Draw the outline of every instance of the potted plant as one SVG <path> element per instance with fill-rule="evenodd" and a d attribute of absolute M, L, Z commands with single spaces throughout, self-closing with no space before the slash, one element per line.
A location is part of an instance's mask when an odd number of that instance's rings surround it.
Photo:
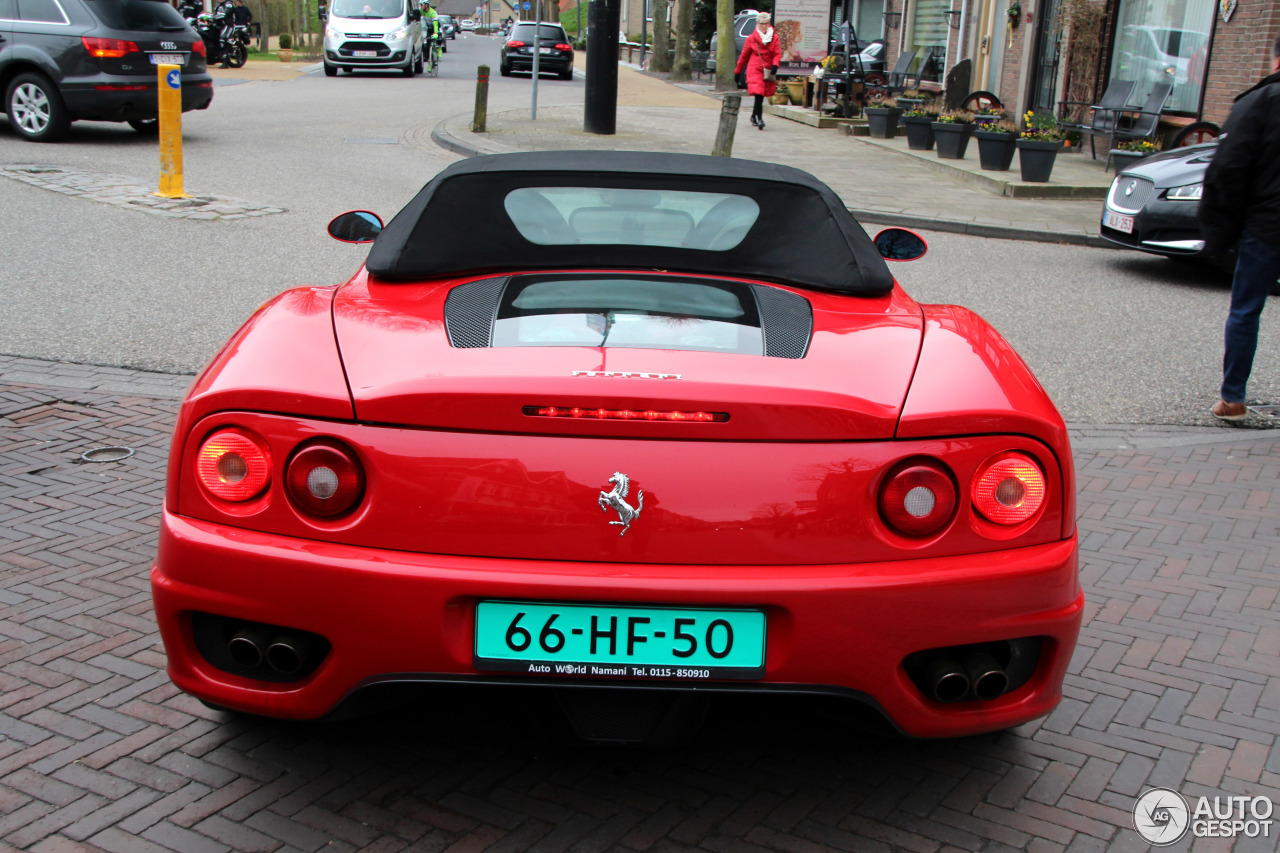
<path fill-rule="evenodd" d="M 279 47 L 277 54 L 279 61 L 284 62 L 292 62 L 292 39 L 290 33 L 282 33 L 278 38 Z"/>
<path fill-rule="evenodd" d="M 864 112 L 868 120 L 868 130 L 869 136 L 874 138 L 889 139 L 895 138 L 899 120 L 903 112 L 894 99 L 886 98 L 878 105 L 865 107 Z"/>
<path fill-rule="evenodd" d="M 1160 150 L 1160 145 L 1150 140 L 1142 139 L 1121 142 L 1116 149 L 1112 149 L 1109 153 L 1117 173 L 1150 155 Z"/>
<path fill-rule="evenodd" d="M 963 110 L 947 110 L 938 116 L 937 120 L 930 125 L 936 140 L 937 156 L 941 159 L 963 159 L 965 154 L 970 136 L 974 129 L 973 114 Z"/>
<path fill-rule="evenodd" d="M 785 83 L 779 83 L 780 87 L 785 85 L 791 105 L 802 105 L 804 101 L 804 81 L 799 76 L 786 81 Z"/>
<path fill-rule="evenodd" d="M 1006 119 L 984 127 L 980 126 L 976 129 L 974 135 L 977 140 L 981 170 L 1008 171 L 1017 150 L 1015 143 L 1019 137 L 1017 126 Z"/>
<path fill-rule="evenodd" d="M 922 108 L 928 99 L 916 89 L 909 89 L 902 92 L 897 98 L 897 105 L 905 111 L 909 111 L 916 108 Z"/>
<path fill-rule="evenodd" d="M 989 107 L 983 107 L 975 111 L 973 117 L 974 123 L 980 128 L 989 127 L 1006 119 L 1005 111 L 999 107 L 987 106 Z"/>
<path fill-rule="evenodd" d="M 906 130 L 909 150 L 933 150 L 935 139 L 932 124 L 941 111 L 935 102 L 927 102 L 908 109 L 902 114 L 902 122 Z"/>
<path fill-rule="evenodd" d="M 1037 113 L 1030 111 L 1024 115 L 1023 131 L 1016 143 L 1019 154 L 1022 181 L 1033 182 L 1047 182 L 1050 177 L 1057 153 L 1062 148 L 1064 135 L 1052 113 Z"/>

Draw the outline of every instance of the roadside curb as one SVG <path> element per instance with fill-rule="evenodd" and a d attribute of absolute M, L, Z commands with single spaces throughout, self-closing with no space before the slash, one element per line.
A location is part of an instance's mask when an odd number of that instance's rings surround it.
<path fill-rule="evenodd" d="M 1105 248 L 1116 248 L 1099 236 L 1062 232 L 1051 232 L 963 221 L 957 221 L 905 214 L 854 208 L 848 208 L 852 215 L 862 221 L 883 225 L 913 228 L 981 237 Z M 459 122 L 465 127 L 470 120 L 468 115 L 460 114 L 443 119 L 434 126 L 430 135 L 433 142 L 445 149 L 465 157 L 514 152 L 516 149 L 478 139 L 471 131 L 456 131 Z"/>

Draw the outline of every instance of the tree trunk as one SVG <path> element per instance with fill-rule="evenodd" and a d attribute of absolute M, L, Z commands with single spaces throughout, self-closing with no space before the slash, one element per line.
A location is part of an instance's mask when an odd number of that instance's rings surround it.
<path fill-rule="evenodd" d="M 670 31 L 668 21 L 669 0 L 653 0 L 652 6 L 653 22 L 653 54 L 649 66 L 651 70 L 659 72 L 667 72 L 671 71 L 670 50 Z"/>
<path fill-rule="evenodd" d="M 543 14 L 543 21 L 559 23 L 560 19 L 560 15 L 559 0 L 543 0 L 542 6 Z"/>
<path fill-rule="evenodd" d="M 256 19 L 260 26 L 260 33 L 258 46 L 259 52 L 267 52 L 270 48 L 270 31 L 267 0 L 259 0 L 258 5 L 258 16 Z"/>
<path fill-rule="evenodd" d="M 675 57 L 671 77 L 671 81 L 692 81 L 691 43 L 694 0 L 679 0 L 677 8 L 677 15 L 675 41 Z"/>
<path fill-rule="evenodd" d="M 715 91 L 738 91 L 734 72 L 738 58 L 735 52 L 736 45 L 733 30 L 734 8 L 733 0 L 717 0 L 717 44 L 713 47 L 716 51 L 716 72 Z"/>

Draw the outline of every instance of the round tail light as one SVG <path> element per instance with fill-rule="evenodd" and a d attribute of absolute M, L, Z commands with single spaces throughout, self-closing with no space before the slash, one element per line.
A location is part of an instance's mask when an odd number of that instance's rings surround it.
<path fill-rule="evenodd" d="M 901 534 L 917 537 L 926 536 L 937 532 L 951 519 L 956 503 L 956 489 L 952 479 L 940 463 L 929 460 L 915 460 L 901 465 L 886 478 L 880 494 L 880 512 L 886 523 Z"/>
<path fill-rule="evenodd" d="M 345 513 L 357 505 L 363 496 L 365 481 L 362 469 L 354 453 L 348 448 L 335 442 L 309 444 L 297 452 L 287 466 L 286 477 L 287 493 L 294 504 L 302 511 L 313 516 L 330 517 Z"/>
<path fill-rule="evenodd" d="M 210 436 L 201 446 L 196 459 L 197 478 L 205 490 L 217 499 L 233 502 L 242 502 L 257 496 L 267 485 L 270 479 L 271 462 L 268 450 L 258 441 L 243 431 L 236 429 L 222 429 Z"/>
<path fill-rule="evenodd" d="M 1011 453 L 999 456 L 982 466 L 976 476 L 973 488 L 973 503 L 979 513 L 992 522 L 1007 525 L 1017 524 L 1032 518 L 1043 506 L 1046 494 L 1045 477 L 1038 465 L 1026 455 Z"/>

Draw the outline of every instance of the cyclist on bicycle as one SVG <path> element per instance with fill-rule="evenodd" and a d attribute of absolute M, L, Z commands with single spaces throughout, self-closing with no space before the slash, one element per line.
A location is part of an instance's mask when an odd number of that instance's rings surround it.
<path fill-rule="evenodd" d="M 429 58 L 428 63 L 432 72 L 434 72 L 439 62 L 443 46 L 443 40 L 440 29 L 440 25 L 435 7 L 436 0 L 432 0 L 424 4 L 422 19 L 424 34 L 424 40 Z"/>

